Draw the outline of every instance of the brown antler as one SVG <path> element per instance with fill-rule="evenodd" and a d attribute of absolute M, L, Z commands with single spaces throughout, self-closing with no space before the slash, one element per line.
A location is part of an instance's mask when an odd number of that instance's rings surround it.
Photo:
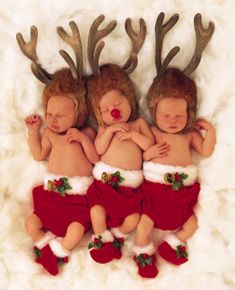
<path fill-rule="evenodd" d="M 21 33 L 17 33 L 16 38 L 19 46 L 24 55 L 31 59 L 33 63 L 32 62 L 31 68 L 34 75 L 42 82 L 46 84 L 50 82 L 52 78 L 52 75 L 50 74 L 42 68 L 40 63 L 39 63 L 36 51 L 38 32 L 36 26 L 32 26 L 30 30 L 30 42 L 26 43 Z"/>
<path fill-rule="evenodd" d="M 194 22 L 196 37 L 196 44 L 194 52 L 192 57 L 189 63 L 185 69 L 184 72 L 188 76 L 192 74 L 198 66 L 200 62 L 202 55 L 202 53 L 210 39 L 214 31 L 214 24 L 211 22 L 209 22 L 209 25 L 207 29 L 204 29 L 202 23 L 201 14 L 197 13 L 194 18 Z"/>
<path fill-rule="evenodd" d="M 159 15 L 156 22 L 155 29 L 156 44 L 155 49 L 156 53 L 155 57 L 155 61 L 157 72 L 158 77 L 159 77 L 164 74 L 166 70 L 168 65 L 175 55 L 179 52 L 180 48 L 176 46 L 170 50 L 162 64 L 161 56 L 162 46 L 164 37 L 167 32 L 175 25 L 179 18 L 179 14 L 175 14 L 163 25 L 165 15 L 162 11 Z"/>
<path fill-rule="evenodd" d="M 82 45 L 79 30 L 77 24 L 73 21 L 72 20 L 69 24 L 72 31 L 72 36 L 68 35 L 68 33 L 61 27 L 57 27 L 57 31 L 59 35 L 63 40 L 64 41 L 71 46 L 74 52 L 76 59 L 76 67 L 72 59 L 66 51 L 62 50 L 59 51 L 61 55 L 67 63 L 69 66 L 74 79 L 81 78 L 82 78 L 83 70 L 83 60 Z"/>
<path fill-rule="evenodd" d="M 139 21 L 140 29 L 139 33 L 137 33 L 133 30 L 132 23 L 130 18 L 127 18 L 125 24 L 125 29 L 132 42 L 132 50 L 128 60 L 127 61 L 124 65 L 123 68 L 128 74 L 134 71 L 137 66 L 138 62 L 138 58 L 137 57 L 138 53 L 142 47 L 145 39 L 147 30 L 145 21 L 141 18 Z"/>
<path fill-rule="evenodd" d="M 99 25 L 102 23 L 105 18 L 105 16 L 103 15 L 99 15 L 92 24 L 89 31 L 88 42 L 87 55 L 88 53 L 88 60 L 94 74 L 98 74 L 99 72 L 99 57 L 102 50 L 105 44 L 102 40 L 100 43 L 98 43 L 100 39 L 101 39 L 107 35 L 116 27 L 117 23 L 115 20 L 111 21 L 104 29 L 100 30 L 98 30 Z"/>

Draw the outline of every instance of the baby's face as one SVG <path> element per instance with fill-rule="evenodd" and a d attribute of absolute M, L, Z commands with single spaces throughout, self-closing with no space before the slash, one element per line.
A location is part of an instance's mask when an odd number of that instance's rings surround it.
<path fill-rule="evenodd" d="M 100 103 L 99 104 L 99 108 L 101 113 L 101 117 L 103 121 L 106 125 L 111 125 L 117 123 L 123 123 L 127 122 L 130 116 L 131 112 L 131 108 L 130 104 L 128 100 L 120 91 L 116 90 L 111 90 L 101 97 Z"/>
<path fill-rule="evenodd" d="M 184 129 L 187 124 L 188 117 L 187 108 L 187 102 L 182 98 L 168 97 L 170 98 L 165 98 L 161 100 L 157 103 L 157 106 L 155 118 L 157 126 L 163 131 L 167 133 L 174 134 L 179 132 Z"/>
<path fill-rule="evenodd" d="M 76 125 L 76 118 L 75 105 L 74 100 L 70 97 L 60 96 L 56 96 L 50 98 L 47 105 L 46 118 L 46 123 L 49 129 L 59 134 L 65 132 L 70 128 Z"/>

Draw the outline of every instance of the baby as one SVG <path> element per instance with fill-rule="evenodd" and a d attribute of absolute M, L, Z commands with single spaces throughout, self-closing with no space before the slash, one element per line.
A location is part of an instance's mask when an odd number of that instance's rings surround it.
<path fill-rule="evenodd" d="M 118 259 L 121 257 L 121 247 L 129 232 L 136 228 L 140 217 L 140 206 L 141 196 L 137 189 L 141 184 L 143 180 L 142 169 L 142 151 L 146 151 L 154 142 L 152 134 L 145 120 L 141 118 L 136 118 L 137 112 L 137 108 L 134 89 L 131 81 L 123 69 L 113 64 L 101 66 L 99 74 L 91 77 L 88 81 L 88 97 L 90 100 L 92 110 L 99 125 L 98 133 L 95 142 L 95 146 L 98 153 L 101 157 L 101 161 L 95 164 L 93 171 L 94 181 L 87 193 L 89 203 L 93 230 L 94 231 L 93 240 L 89 245 L 91 257 L 98 263 L 107 263 L 115 258 Z"/>
<path fill-rule="evenodd" d="M 85 89 L 84 82 L 80 79 L 74 79 L 71 73 L 70 69 L 62 69 L 55 74 L 52 81 L 46 86 L 43 92 L 43 101 L 46 126 L 43 131 L 42 136 L 40 134 L 41 120 L 38 115 L 32 115 L 26 118 L 25 122 L 28 129 L 28 141 L 30 149 L 34 159 L 39 161 L 48 159 L 47 170 L 44 180 L 44 184 L 33 188 L 33 194 L 34 212 L 26 219 L 26 230 L 34 241 L 37 257 L 36 261 L 41 264 L 47 271 L 53 275 L 58 274 L 58 261 L 66 261 L 71 251 L 83 237 L 84 233 L 90 229 L 90 217 L 86 193 L 89 186 L 93 182 L 92 173 L 93 163 L 96 163 L 99 159 L 93 143 L 95 136 L 95 132 L 90 128 L 80 128 L 84 123 L 87 113 L 85 101 Z"/>
<path fill-rule="evenodd" d="M 137 228 L 136 245 L 134 249 L 136 254 L 135 259 L 139 268 L 139 274 L 144 277 L 155 277 L 157 274 L 156 262 L 154 245 L 151 241 L 150 235 L 153 228 L 157 228 L 163 230 L 173 231 L 175 233 L 166 235 L 165 240 L 158 247 L 158 251 L 161 257 L 171 263 L 178 265 L 185 263 L 188 259 L 188 255 L 186 246 L 186 242 L 193 234 L 197 228 L 197 219 L 194 213 L 193 209 L 197 201 L 200 188 L 196 166 L 192 162 L 192 149 L 202 156 L 207 157 L 212 154 L 216 142 L 215 131 L 214 127 L 208 122 L 201 119 L 197 120 L 195 128 L 191 130 L 195 123 L 197 102 L 196 95 L 196 87 L 194 82 L 177 69 L 173 68 L 169 68 L 163 76 L 151 86 L 148 95 L 148 105 L 155 121 L 156 126 L 151 128 L 153 134 L 157 143 L 144 152 L 144 161 L 143 169 L 145 180 L 142 189 L 144 197 L 143 202 L 143 213 Z M 201 129 L 206 131 L 204 138 L 200 132 Z"/>

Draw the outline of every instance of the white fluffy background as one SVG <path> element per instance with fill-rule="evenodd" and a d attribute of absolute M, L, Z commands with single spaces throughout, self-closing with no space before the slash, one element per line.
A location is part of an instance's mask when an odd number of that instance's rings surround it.
<path fill-rule="evenodd" d="M 0 290 L 77 289 L 119 289 L 196 290 L 202 289 L 219 290 L 230 290 L 235 289 L 235 166 L 235 86 L 234 82 L 235 70 L 235 20 L 234 16 L 235 0 L 162 0 L 66 0 L 60 1 L 0 0 L 0 6 L 0 143 L 0 269 Z M 184 68 L 194 49 L 194 38 L 193 17 L 198 12 L 202 13 L 205 26 L 211 19 L 215 24 L 215 32 L 203 55 L 201 63 L 193 76 L 198 87 L 199 108 L 198 115 L 210 121 L 215 125 L 217 133 L 217 143 L 213 156 L 207 159 L 198 158 L 202 188 L 196 212 L 199 220 L 199 228 L 189 243 L 190 261 L 178 269 L 158 259 L 159 276 L 152 280 L 143 280 L 137 276 L 135 267 L 126 248 L 122 259 L 103 266 L 94 263 L 89 256 L 86 247 L 89 235 L 83 241 L 73 252 L 70 261 L 59 276 L 53 277 L 47 274 L 33 261 L 32 242 L 24 229 L 24 219 L 32 211 L 31 192 L 33 185 L 41 180 L 46 164 L 33 161 L 28 148 L 24 121 L 24 117 L 33 112 L 41 113 L 41 91 L 44 86 L 34 78 L 30 70 L 30 61 L 23 56 L 16 43 L 15 35 L 19 30 L 28 40 L 30 24 L 35 24 L 39 31 L 38 54 L 43 65 L 51 72 L 65 65 L 58 52 L 61 48 L 69 50 L 56 33 L 56 26 L 61 25 L 68 29 L 69 20 L 74 20 L 79 24 L 84 50 L 84 71 L 89 75 L 90 69 L 86 57 L 87 33 L 91 23 L 99 14 L 104 13 L 106 17 L 104 24 L 115 18 L 118 22 L 118 27 L 105 39 L 106 45 L 101 58 L 101 63 L 112 62 L 122 65 L 127 58 L 130 47 L 130 43 L 124 29 L 124 22 L 127 17 L 131 17 L 136 25 L 138 18 L 143 17 L 146 21 L 148 29 L 147 37 L 139 56 L 139 66 L 131 76 L 137 87 L 142 112 L 146 112 L 144 99 L 148 88 L 155 74 L 154 59 L 154 28 L 156 17 L 161 11 L 165 11 L 167 20 L 173 13 L 180 13 L 180 19 L 176 25 L 166 36 L 163 54 L 166 55 L 170 48 L 178 44 L 182 50 L 173 62 L 177 67 Z"/>

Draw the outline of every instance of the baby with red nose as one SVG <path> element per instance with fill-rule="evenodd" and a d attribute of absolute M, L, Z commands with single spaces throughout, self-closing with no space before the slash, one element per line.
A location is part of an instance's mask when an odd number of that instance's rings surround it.
<path fill-rule="evenodd" d="M 100 156 L 100 161 L 96 163 L 93 169 L 94 182 L 88 189 L 87 194 L 89 205 L 91 209 L 91 220 L 94 233 L 92 241 L 89 245 L 91 257 L 98 263 L 106 263 L 116 259 L 120 259 L 122 255 L 121 250 L 123 244 L 129 233 L 135 229 L 139 221 L 141 210 L 141 202 L 142 196 L 138 190 L 143 181 L 142 165 L 143 163 L 143 151 L 148 149 L 154 142 L 152 134 L 148 125 L 143 118 L 136 118 L 137 114 L 137 107 L 134 88 L 132 83 L 125 71 L 117 65 L 112 64 L 108 64 L 101 67 L 98 75 L 90 77 L 88 81 L 88 95 L 94 115 L 99 125 L 97 136 L 95 140 L 95 146 L 97 151 Z"/>

